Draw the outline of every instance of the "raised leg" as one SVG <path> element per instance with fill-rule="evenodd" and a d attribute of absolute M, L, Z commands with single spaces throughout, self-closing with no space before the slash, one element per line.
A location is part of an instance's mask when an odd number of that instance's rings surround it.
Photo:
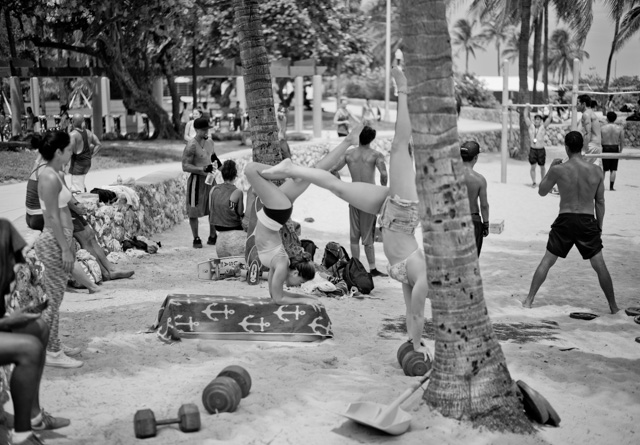
<path fill-rule="evenodd" d="M 269 165 L 253 162 L 246 165 L 244 172 L 254 191 L 260 199 L 263 205 L 268 208 L 282 210 L 290 208 L 292 204 L 291 200 L 287 196 L 281 189 L 270 181 L 271 178 L 267 178 L 261 173 L 266 170 L 272 167 Z M 280 180 L 285 178 L 276 178 Z"/>
<path fill-rule="evenodd" d="M 536 270 L 533 277 L 528 296 L 522 303 L 525 308 L 531 308 L 535 297 L 539 289 L 546 279 L 549 270 L 556 262 L 558 257 L 547 250 L 544 256 Z"/>
<path fill-rule="evenodd" d="M 600 285 L 610 306 L 611 313 L 614 314 L 620 310 L 616 304 L 612 279 L 603 258 L 602 251 L 601 251 L 589 260 L 593 268 L 597 273 Z"/>

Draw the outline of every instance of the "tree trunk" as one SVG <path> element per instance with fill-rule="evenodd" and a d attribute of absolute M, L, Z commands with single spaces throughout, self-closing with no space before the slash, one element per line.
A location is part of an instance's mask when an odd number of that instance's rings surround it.
<path fill-rule="evenodd" d="M 174 128 L 179 135 L 181 128 L 180 103 L 180 99 L 177 87 L 175 82 L 175 78 L 171 72 L 165 72 L 165 76 L 167 80 L 167 83 L 171 98 L 172 98 L 172 123 Z"/>
<path fill-rule="evenodd" d="M 17 58 L 17 54 L 13 32 L 11 18 L 10 9 L 7 7 L 4 11 L 5 21 L 9 51 L 11 58 Z"/>
<path fill-rule="evenodd" d="M 198 95 L 197 87 L 196 64 L 196 49 L 195 44 L 192 47 L 192 98 L 193 102 L 192 106 L 192 110 L 196 109 L 198 105 L 197 103 Z"/>
<path fill-rule="evenodd" d="M 409 106 L 414 133 L 415 158 L 417 175 L 416 182 L 419 196 L 427 274 L 435 331 L 435 355 L 430 382 L 424 397 L 428 404 L 446 416 L 458 419 L 470 419 L 477 425 L 493 430 L 531 433 L 533 428 L 525 415 L 506 365 L 505 358 L 493 332 L 484 299 L 463 168 L 459 152 L 450 40 L 447 24 L 445 0 L 419 0 L 406 0 L 401 3 L 403 42 L 410 93 Z"/>
<path fill-rule="evenodd" d="M 528 78 L 528 47 L 530 32 L 531 4 L 531 0 L 521 0 L 521 26 L 519 40 L 519 59 L 518 63 L 519 71 L 519 103 L 529 103 Z M 530 144 L 529 143 L 529 134 L 524 117 L 524 113 L 519 113 L 520 135 L 520 148 L 515 157 L 519 159 L 527 159 Z"/>
<path fill-rule="evenodd" d="M 469 60 L 469 52 L 470 51 L 466 50 L 465 65 L 465 73 L 468 74 L 469 72 L 468 66 Z"/>
<path fill-rule="evenodd" d="M 497 59 L 498 76 L 501 76 L 501 57 L 500 44 L 499 37 L 496 38 Z"/>
<path fill-rule="evenodd" d="M 604 92 L 608 92 L 608 89 L 610 81 L 611 67 L 613 56 L 615 52 L 615 48 L 617 43 L 618 35 L 619 31 L 620 17 L 616 17 L 616 20 L 614 32 L 614 36 L 609 56 L 608 58 L 606 75 L 604 87 Z"/>
<path fill-rule="evenodd" d="M 546 0 L 544 8 L 544 35 L 543 58 L 543 71 L 544 93 L 544 102 L 549 104 L 548 78 L 548 40 L 549 36 L 548 19 L 548 0 Z"/>
<path fill-rule="evenodd" d="M 538 103 L 537 87 L 537 83 L 540 67 L 540 56 L 542 41 L 542 22 L 539 17 L 536 17 L 534 21 L 534 41 L 533 64 L 533 82 L 532 103 Z"/>
<path fill-rule="evenodd" d="M 336 67 L 336 90 L 337 108 L 339 108 L 342 94 L 341 93 L 341 70 L 342 64 L 340 58 L 337 62 Z"/>
<path fill-rule="evenodd" d="M 266 52 L 259 13 L 257 0 L 239 0 L 234 3 L 235 13 L 235 26 L 239 34 L 240 52 L 244 75 L 250 128 L 254 161 L 272 165 L 279 163 L 283 159 L 280 149 L 271 83 L 268 57 Z"/>

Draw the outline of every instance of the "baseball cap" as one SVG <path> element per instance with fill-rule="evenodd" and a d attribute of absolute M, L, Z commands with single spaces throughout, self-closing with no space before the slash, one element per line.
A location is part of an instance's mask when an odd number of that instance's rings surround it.
<path fill-rule="evenodd" d="M 206 129 L 211 128 L 211 126 L 209 122 L 209 119 L 202 117 L 194 120 L 193 128 L 196 129 Z"/>
<path fill-rule="evenodd" d="M 480 152 L 480 147 L 478 143 L 474 141 L 465 141 L 461 146 L 460 151 L 461 155 L 467 157 L 472 158 L 479 154 Z"/>

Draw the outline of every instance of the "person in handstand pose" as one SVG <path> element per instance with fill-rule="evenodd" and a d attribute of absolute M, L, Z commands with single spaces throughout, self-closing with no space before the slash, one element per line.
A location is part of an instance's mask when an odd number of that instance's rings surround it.
<path fill-rule="evenodd" d="M 309 254 L 305 252 L 291 259 L 285 249 L 279 232 L 281 227 L 285 224 L 292 214 L 292 203 L 309 187 L 309 182 L 288 180 L 279 187 L 263 176 L 263 172 L 272 166 L 264 164 L 253 162 L 246 165 L 244 172 L 253 189 L 262 202 L 263 207 L 257 214 L 257 223 L 255 231 L 255 243 L 259 258 L 262 264 L 269 269 L 268 285 L 270 294 L 275 303 L 282 305 L 293 304 L 304 304 L 319 305 L 317 297 L 290 292 L 283 289 L 285 285 L 292 287 L 299 286 L 303 283 L 313 279 L 315 275 L 315 267 Z M 327 171 L 334 166 L 350 146 L 357 143 L 362 125 L 358 125 L 339 145 L 316 164 L 315 169 L 322 169 Z"/>
<path fill-rule="evenodd" d="M 401 283 L 406 306 L 406 321 L 408 334 L 415 351 L 427 354 L 427 349 L 421 340 L 424 322 L 424 307 L 428 291 L 424 253 L 415 239 L 415 230 L 419 222 L 417 189 L 415 183 L 415 171 L 412 156 L 409 150 L 411 135 L 411 126 L 407 102 L 407 81 L 403 72 L 397 67 L 391 71 L 398 88 L 398 112 L 395 132 L 390 155 L 390 188 L 362 182 L 345 183 L 328 172 L 295 165 L 288 159 L 273 167 L 263 171 L 261 176 L 271 179 L 297 178 L 329 190 L 335 195 L 362 211 L 374 214 L 380 214 L 379 221 L 382 231 L 384 253 L 389 261 L 388 272 L 391 277 Z"/>

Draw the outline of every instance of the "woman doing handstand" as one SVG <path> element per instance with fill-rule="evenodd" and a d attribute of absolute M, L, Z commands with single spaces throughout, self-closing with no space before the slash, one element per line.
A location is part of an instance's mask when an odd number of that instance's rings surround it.
<path fill-rule="evenodd" d="M 317 305 L 319 301 L 316 297 L 295 293 L 284 290 L 284 285 L 293 286 L 298 286 L 305 282 L 313 279 L 315 275 L 315 267 L 309 254 L 305 252 L 300 256 L 290 259 L 282 243 L 279 230 L 285 224 L 292 214 L 292 203 L 309 187 L 309 182 L 288 180 L 279 187 L 263 177 L 261 173 L 272 166 L 254 162 L 248 164 L 245 168 L 245 174 L 253 189 L 263 204 L 263 208 L 257 213 L 257 223 L 255 231 L 255 241 L 260 261 L 265 266 L 269 268 L 269 276 L 268 280 L 270 295 L 277 304 L 285 305 L 290 304 L 308 304 Z M 320 160 L 312 170 L 321 169 L 331 176 L 327 171 L 334 166 L 352 144 L 356 144 L 363 125 L 358 125 L 337 147 Z"/>
<path fill-rule="evenodd" d="M 411 126 L 407 102 L 407 81 L 403 72 L 397 68 L 393 68 L 392 73 L 398 87 L 398 112 L 395 132 L 390 155 L 390 188 L 361 182 L 347 183 L 324 171 L 294 165 L 288 159 L 273 167 L 262 171 L 262 176 L 271 179 L 293 178 L 312 183 L 326 189 L 355 207 L 369 213 L 380 214 L 379 223 L 382 229 L 384 252 L 389 262 L 388 271 L 390 276 L 401 283 L 406 306 L 406 316 L 407 330 L 415 351 L 428 353 L 421 339 L 424 322 L 424 307 L 428 291 L 424 253 L 415 238 L 415 230 L 419 222 L 418 207 L 418 197 L 415 182 L 415 172 L 412 156 L 408 150 L 411 137 Z"/>

